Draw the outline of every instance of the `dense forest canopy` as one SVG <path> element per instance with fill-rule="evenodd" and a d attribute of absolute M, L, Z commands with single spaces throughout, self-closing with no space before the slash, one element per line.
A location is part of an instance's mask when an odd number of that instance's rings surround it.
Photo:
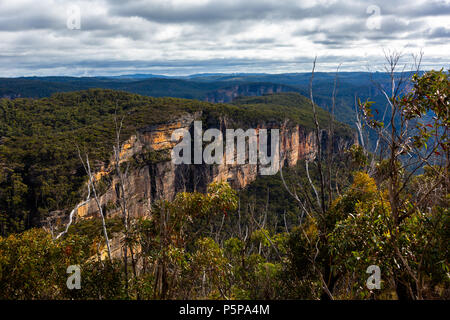
<path fill-rule="evenodd" d="M 172 97 L 205 100 L 221 91 L 233 92 L 239 86 L 248 87 L 251 94 L 256 96 L 261 87 L 279 87 L 285 92 L 296 92 L 309 97 L 309 89 L 310 73 L 289 73 L 287 74 L 259 74 L 213 75 L 195 75 L 184 77 L 167 77 L 151 75 L 131 75 L 120 77 L 40 77 L 0 78 L 0 97 L 21 98 L 37 98 L 50 97 L 53 93 L 83 90 L 94 88 L 99 88 L 119 90 L 154 97 Z M 386 106 L 383 95 L 378 91 L 378 86 L 389 87 L 389 74 L 385 72 L 341 72 L 339 78 L 339 93 L 336 99 L 337 107 L 335 111 L 337 120 L 354 126 L 355 96 L 364 100 L 369 99 L 376 101 L 380 110 Z M 333 73 L 326 73 L 316 72 L 314 83 L 314 92 L 316 103 L 327 110 L 331 105 L 331 99 L 334 77 Z M 414 72 L 408 72 L 409 77 Z"/>

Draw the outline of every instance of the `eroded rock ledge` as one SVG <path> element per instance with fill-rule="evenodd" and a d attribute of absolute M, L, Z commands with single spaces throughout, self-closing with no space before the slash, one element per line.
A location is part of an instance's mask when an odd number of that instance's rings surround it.
<path fill-rule="evenodd" d="M 177 143 L 170 140 L 175 129 L 185 129 L 192 132 L 194 120 L 201 120 L 202 112 L 188 113 L 170 122 L 144 127 L 122 144 L 121 155 L 121 164 L 129 166 L 126 184 L 126 189 L 130 216 L 137 217 L 150 215 L 152 202 L 161 199 L 171 200 L 180 191 L 197 191 L 204 192 L 208 184 L 214 181 L 228 181 L 233 188 L 239 189 L 243 188 L 255 180 L 258 174 L 258 165 L 252 164 L 235 165 L 219 164 L 209 165 L 205 164 L 199 165 L 176 165 L 171 161 L 170 152 Z M 259 123 L 256 129 L 279 129 L 280 135 L 281 166 L 294 166 L 301 159 L 315 159 L 318 143 L 313 132 L 307 130 L 287 120 L 283 122 Z M 100 196 L 101 203 L 109 217 L 117 214 L 119 191 L 114 173 L 114 168 L 111 166 L 106 168 L 103 167 L 95 173 L 95 178 L 99 180 L 104 179 L 109 187 Z M 98 215 L 97 203 L 92 199 L 85 205 L 80 207 L 75 215 L 79 219 L 88 219 Z M 208 127 L 219 128 L 223 133 L 228 128 L 234 128 L 232 120 L 224 118 L 214 120 Z M 344 148 L 355 142 L 337 137 L 333 143 L 334 148 Z M 328 142 L 325 131 L 322 131 L 321 143 L 325 146 Z M 204 125 L 203 130 L 209 129 Z"/>

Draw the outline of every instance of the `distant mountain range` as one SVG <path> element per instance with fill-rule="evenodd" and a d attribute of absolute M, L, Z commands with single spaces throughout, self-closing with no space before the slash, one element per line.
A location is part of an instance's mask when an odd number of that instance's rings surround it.
<path fill-rule="evenodd" d="M 243 73 L 224 74 L 218 73 L 210 73 L 206 74 L 195 74 L 187 76 L 168 76 L 148 74 L 134 74 L 115 76 L 81 77 L 54 76 L 44 77 L 0 78 L 0 97 L 13 99 L 20 98 L 39 98 L 48 97 L 57 92 L 67 92 L 98 88 L 120 90 L 155 97 L 172 97 L 194 99 L 216 103 L 228 103 L 240 96 L 259 96 L 267 94 L 283 92 L 296 92 L 309 97 L 309 91 L 310 73 L 287 73 L 283 74 Z M 336 102 L 336 116 L 339 121 L 354 125 L 354 113 L 355 97 L 363 100 L 370 99 L 376 102 L 377 107 L 384 110 L 386 102 L 376 86 L 380 85 L 387 88 L 389 84 L 389 75 L 385 73 L 351 72 L 340 72 L 338 78 L 338 88 Z M 318 72 L 314 74 L 313 90 L 315 102 L 324 109 L 329 110 L 335 77 L 335 73 L 328 73 Z"/>

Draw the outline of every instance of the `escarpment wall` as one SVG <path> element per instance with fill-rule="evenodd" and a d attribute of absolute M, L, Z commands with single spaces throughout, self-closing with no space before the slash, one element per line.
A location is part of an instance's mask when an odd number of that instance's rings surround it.
<path fill-rule="evenodd" d="M 177 142 L 170 140 L 175 129 L 183 129 L 193 132 L 194 120 L 201 120 L 202 114 L 198 112 L 193 114 L 186 114 L 179 118 L 170 122 L 141 128 L 138 132 L 122 144 L 120 160 L 128 169 L 125 186 L 129 213 L 135 217 L 150 215 L 152 202 L 161 199 L 172 200 L 177 193 L 183 191 L 197 191 L 204 192 L 208 184 L 215 181 L 228 181 L 232 187 L 238 189 L 243 188 L 255 180 L 258 174 L 259 165 L 246 163 L 242 164 L 226 164 L 224 159 L 221 164 L 206 165 L 187 164 L 175 165 L 171 160 L 170 154 Z M 261 123 L 255 128 L 258 135 L 260 129 L 279 129 L 280 137 L 280 144 L 281 166 L 294 166 L 301 159 L 315 159 L 318 147 L 318 142 L 313 132 L 306 130 L 300 126 L 289 121 L 281 123 Z M 108 186 L 107 190 L 101 194 L 100 201 L 108 216 L 119 214 L 120 190 L 113 166 L 106 168 L 101 168 L 95 175 L 96 180 L 105 179 Z M 98 208 L 95 200 L 91 199 L 88 203 L 80 207 L 75 215 L 79 219 L 91 218 L 98 215 Z M 209 125 L 217 128 L 224 132 L 228 128 L 232 128 L 230 119 L 215 119 L 216 125 Z M 324 148 L 327 141 L 327 135 L 323 132 L 320 140 Z M 354 142 L 341 139 L 340 144 L 347 146 Z M 209 129 L 204 125 L 203 130 Z"/>
<path fill-rule="evenodd" d="M 227 103 L 231 102 L 236 98 L 240 96 L 261 96 L 267 94 L 279 93 L 284 92 L 294 92 L 298 91 L 293 87 L 287 86 L 281 84 L 265 83 L 255 83 L 253 84 L 237 84 L 226 88 L 222 88 L 206 94 L 205 101 L 213 103 Z"/>

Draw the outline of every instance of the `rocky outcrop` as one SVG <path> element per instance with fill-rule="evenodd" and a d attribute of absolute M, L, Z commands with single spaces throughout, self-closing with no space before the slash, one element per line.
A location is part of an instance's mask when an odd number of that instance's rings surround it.
<path fill-rule="evenodd" d="M 177 142 L 170 140 L 175 129 L 183 129 L 193 132 L 194 121 L 202 117 L 201 113 L 194 114 L 186 114 L 170 122 L 141 128 L 138 132 L 123 143 L 120 162 L 128 168 L 127 181 L 125 186 L 130 215 L 136 217 L 149 215 L 151 211 L 151 204 L 155 201 L 161 199 L 172 200 L 179 191 L 197 191 L 204 192 L 208 184 L 214 181 L 227 181 L 236 189 L 244 188 L 258 177 L 259 164 L 234 164 L 230 165 L 225 163 L 209 165 L 205 164 L 185 164 L 175 165 L 171 160 L 170 154 Z M 279 129 L 280 135 L 281 166 L 294 166 L 301 159 L 313 159 L 316 155 L 318 143 L 313 132 L 306 130 L 300 126 L 289 121 L 281 123 L 261 123 L 255 128 L 259 135 L 259 129 Z M 96 174 L 96 180 L 103 179 L 108 188 L 101 194 L 100 201 L 108 216 L 118 214 L 120 191 L 114 172 L 114 167 L 100 167 Z M 91 200 L 85 205 L 80 207 L 75 215 L 79 218 L 90 218 L 98 215 L 98 208 L 95 201 Z M 216 119 L 214 126 L 224 132 L 228 128 L 232 128 L 233 121 L 228 118 Z M 333 144 L 347 145 L 354 142 L 341 140 Z M 325 131 L 321 138 L 321 143 L 327 143 Z"/>
<path fill-rule="evenodd" d="M 253 83 L 248 84 L 239 84 L 224 88 L 219 89 L 212 92 L 207 93 L 204 99 L 205 101 L 213 103 L 228 103 L 233 101 L 236 97 L 243 96 L 261 96 L 267 94 L 271 94 L 285 92 L 296 92 L 299 90 L 292 87 L 280 84 L 266 83 Z"/>

